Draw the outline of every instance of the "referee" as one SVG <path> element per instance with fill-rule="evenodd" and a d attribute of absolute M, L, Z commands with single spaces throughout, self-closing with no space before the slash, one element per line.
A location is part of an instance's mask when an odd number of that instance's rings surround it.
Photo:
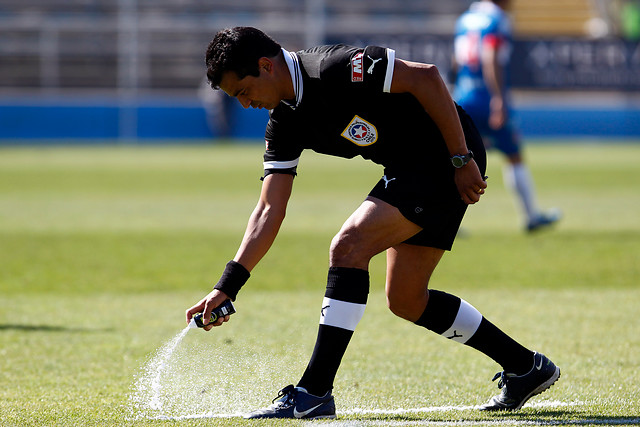
<path fill-rule="evenodd" d="M 485 191 L 486 156 L 481 138 L 469 117 L 453 101 L 435 66 L 396 59 L 394 50 L 370 45 L 364 49 L 342 45 L 321 46 L 298 52 L 288 52 L 262 31 L 249 27 L 238 27 L 217 32 L 206 52 L 208 83 L 239 101 L 244 108 L 264 108 L 271 111 L 265 135 L 264 174 L 259 201 L 250 218 L 241 245 L 212 291 L 186 311 L 187 322 L 197 312 L 203 312 L 206 325 L 212 309 L 229 299 L 234 300 L 253 269 L 271 247 L 284 218 L 300 156 L 305 149 L 346 158 L 361 156 L 385 167 L 382 178 L 333 238 L 330 249 L 330 264 L 316 343 L 307 367 L 297 385 L 283 388 L 271 406 L 246 414 L 245 418 L 335 418 L 335 402 L 331 393 L 336 373 L 353 333 L 364 312 L 369 291 L 368 265 L 372 257 L 386 250 L 387 258 L 386 296 L 389 308 L 394 314 L 452 340 L 471 346 L 496 361 L 504 370 L 493 379 L 500 378 L 501 393 L 490 400 L 482 409 L 519 409 L 527 399 L 549 388 L 561 374 L 558 368 L 543 355 L 523 347 L 482 316 L 473 306 L 456 296 L 428 288 L 429 278 L 445 252 L 450 250 L 468 205 L 478 202 Z M 207 330 L 229 320 L 228 315 L 206 326 Z"/>

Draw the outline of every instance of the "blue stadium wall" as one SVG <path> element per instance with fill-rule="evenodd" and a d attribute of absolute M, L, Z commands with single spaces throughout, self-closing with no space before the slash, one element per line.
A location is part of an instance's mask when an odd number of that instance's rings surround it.
<path fill-rule="evenodd" d="M 136 139 L 140 142 L 156 143 L 165 140 L 182 140 L 186 142 L 221 137 L 219 131 L 209 127 L 205 111 L 198 99 L 142 99 L 135 106 L 118 104 L 117 100 L 101 99 L 67 100 L 62 99 L 0 100 L 0 143 L 43 143 L 61 141 L 69 142 L 93 140 L 97 142 L 118 139 Z M 640 138 L 640 107 L 607 107 L 579 106 L 529 105 L 519 107 L 517 111 L 518 122 L 524 138 Z M 229 113 L 230 121 L 229 137 L 245 139 L 262 139 L 268 114 L 265 110 L 244 109 L 235 102 Z"/>
<path fill-rule="evenodd" d="M 134 103 L 122 102 L 112 98 L 70 99 L 51 98 L 41 99 L 0 99 L 0 144 L 15 141 L 22 143 L 39 143 L 63 140 L 68 142 L 93 140 L 97 142 L 118 139 L 133 139 L 155 143 L 161 140 L 193 140 L 217 138 L 221 136 L 218 130 L 209 126 L 205 110 L 199 100 L 195 98 L 149 98 L 141 99 Z M 254 110 L 243 110 L 239 105 L 230 111 L 230 137 L 239 138 L 262 138 L 268 115 L 266 111 Z"/>

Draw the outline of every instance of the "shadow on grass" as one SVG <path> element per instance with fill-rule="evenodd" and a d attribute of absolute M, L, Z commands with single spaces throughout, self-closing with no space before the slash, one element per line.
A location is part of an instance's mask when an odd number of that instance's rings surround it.
<path fill-rule="evenodd" d="M 569 411 L 553 410 L 555 411 L 540 411 L 525 413 L 501 412 L 482 417 L 456 415 L 441 417 L 425 418 L 417 414 L 413 416 L 405 414 L 378 416 L 359 416 L 354 419 L 339 419 L 326 425 L 339 425 L 344 423 L 349 426 L 370 425 L 385 425 L 389 426 L 398 425 L 446 425 L 450 424 L 479 425 L 523 425 L 550 426 L 570 425 L 580 426 L 589 425 L 598 426 L 602 425 L 629 426 L 640 426 L 640 417 L 627 416 L 580 413 Z"/>
<path fill-rule="evenodd" d="M 31 332 L 64 332 L 81 333 L 104 332 L 112 332 L 114 328 L 100 328 L 78 327 L 44 325 L 0 324 L 0 331 L 10 330 L 14 331 Z"/>
<path fill-rule="evenodd" d="M 513 422 L 517 424 L 528 424 L 533 423 L 537 425 L 620 425 L 624 426 L 631 425 L 640 425 L 640 417 L 614 415 L 592 414 L 567 410 L 552 410 L 550 411 L 538 411 L 531 413 L 511 413 L 507 412 L 494 414 L 494 420 L 504 423 Z"/>

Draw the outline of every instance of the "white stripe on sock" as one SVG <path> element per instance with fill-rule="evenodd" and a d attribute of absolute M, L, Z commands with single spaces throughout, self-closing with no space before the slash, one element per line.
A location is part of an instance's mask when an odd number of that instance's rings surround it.
<path fill-rule="evenodd" d="M 462 343 L 466 343 L 474 334 L 477 330 L 482 320 L 482 314 L 474 307 L 467 302 L 461 299 L 461 303 L 456 317 L 451 327 L 441 335 L 447 338 Z"/>
<path fill-rule="evenodd" d="M 327 325 L 349 330 L 353 332 L 363 315 L 367 304 L 361 304 L 346 302 L 325 297 L 323 300 L 321 314 L 319 323 L 322 325 Z"/>

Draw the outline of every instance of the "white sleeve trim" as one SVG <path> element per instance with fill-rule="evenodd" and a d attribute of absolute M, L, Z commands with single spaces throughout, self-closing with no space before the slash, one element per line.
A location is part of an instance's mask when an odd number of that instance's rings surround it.
<path fill-rule="evenodd" d="M 387 67 L 385 79 L 383 88 L 383 92 L 390 93 L 391 89 L 391 84 L 394 70 L 395 54 L 395 50 L 387 48 L 386 50 L 387 54 Z"/>
<path fill-rule="evenodd" d="M 289 161 L 267 161 L 263 162 L 265 171 L 266 170 L 275 169 L 288 169 L 297 167 L 297 166 L 299 162 L 299 158 L 297 158 L 297 159 Z"/>

